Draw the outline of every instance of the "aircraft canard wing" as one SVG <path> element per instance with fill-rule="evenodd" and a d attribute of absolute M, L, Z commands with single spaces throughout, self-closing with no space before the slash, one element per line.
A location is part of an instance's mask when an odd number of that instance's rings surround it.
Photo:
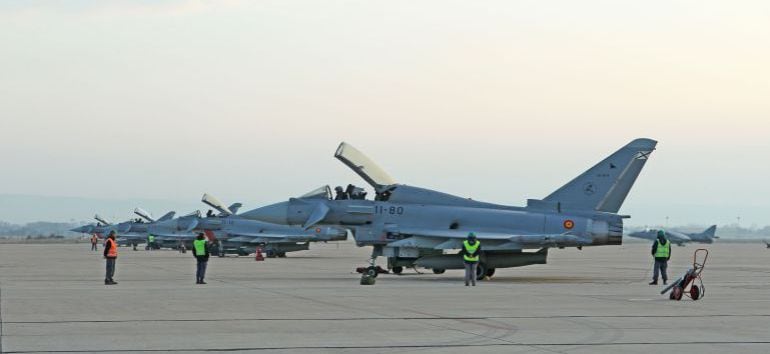
<path fill-rule="evenodd" d="M 116 227 L 115 230 L 120 234 L 128 233 L 131 229 L 131 224 L 127 224 L 129 223 L 125 224 L 121 224 Z"/>

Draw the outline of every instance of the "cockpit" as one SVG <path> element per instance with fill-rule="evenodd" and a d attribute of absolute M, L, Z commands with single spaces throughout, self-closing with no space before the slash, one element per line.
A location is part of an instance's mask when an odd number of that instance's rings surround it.
<path fill-rule="evenodd" d="M 186 218 L 192 217 L 201 218 L 202 216 L 202 214 L 200 210 L 197 210 L 183 216 L 181 217 Z"/>
<path fill-rule="evenodd" d="M 461 206 L 486 206 L 491 204 L 483 203 L 460 197 L 427 189 L 399 184 L 380 167 L 360 151 L 344 142 L 339 145 L 335 153 L 335 157 L 351 169 L 368 183 L 375 191 L 374 201 L 388 201 L 402 203 L 426 203 Z M 334 189 L 334 195 L 329 187 L 325 186 L 299 197 L 305 199 L 320 198 L 330 200 L 365 200 L 368 193 L 362 188 L 349 184 L 346 188 L 339 186 Z"/>
<path fill-rule="evenodd" d="M 335 187 L 335 193 L 334 200 L 366 200 L 367 192 L 363 188 L 359 187 L 350 184 L 344 189 L 340 186 Z"/>
<path fill-rule="evenodd" d="M 371 185 L 376 194 L 375 200 L 384 201 L 388 200 L 394 189 L 397 188 L 395 180 L 379 166 L 355 147 L 343 142 L 339 146 L 335 153 L 335 157 L 342 162 Z M 349 199 L 358 200 L 362 200 L 366 199 L 367 193 L 364 189 L 351 184 L 344 188 L 340 186 L 335 188 L 334 200 L 344 200 Z"/>

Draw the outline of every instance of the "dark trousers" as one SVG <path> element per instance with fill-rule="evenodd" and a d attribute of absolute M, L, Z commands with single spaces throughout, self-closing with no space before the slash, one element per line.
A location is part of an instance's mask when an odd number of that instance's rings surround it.
<path fill-rule="evenodd" d="M 96 243 L 92 243 L 92 245 L 91 250 L 93 251 L 97 251 L 98 248 Z"/>
<path fill-rule="evenodd" d="M 115 271 L 116 262 L 116 258 L 106 258 L 106 273 L 105 280 L 113 280 L 113 278 Z"/>
<path fill-rule="evenodd" d="M 656 259 L 655 261 L 654 268 L 653 281 L 656 282 L 658 281 L 658 274 L 660 273 L 661 276 L 663 281 L 666 282 L 668 278 L 667 273 L 667 260 L 660 260 Z"/>
<path fill-rule="evenodd" d="M 197 260 L 197 264 L 196 277 L 197 281 L 203 281 L 203 280 L 205 276 L 207 265 L 208 260 Z"/>

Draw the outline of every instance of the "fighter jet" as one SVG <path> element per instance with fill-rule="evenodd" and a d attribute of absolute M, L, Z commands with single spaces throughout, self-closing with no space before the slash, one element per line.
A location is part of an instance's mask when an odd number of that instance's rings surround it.
<path fill-rule="evenodd" d="M 701 233 L 687 233 L 669 230 L 665 230 L 666 236 L 671 242 L 680 246 L 684 246 L 684 244 L 692 242 L 710 244 L 720 237 L 714 235 L 718 225 L 713 225 Z M 659 229 L 647 229 L 643 231 L 633 232 L 627 235 L 632 237 L 656 241 Z"/>
<path fill-rule="evenodd" d="M 91 224 L 72 229 L 69 231 L 95 235 L 100 238 L 106 237 L 111 231 L 115 231 L 119 245 L 131 245 L 135 246 L 146 240 L 148 227 L 152 223 L 168 220 L 173 218 L 175 214 L 173 211 L 166 214 L 157 220 L 152 218 L 149 213 L 137 207 L 133 212 L 142 218 L 134 219 L 116 224 L 111 222 L 97 214 L 93 217 L 97 220 L 97 224 Z"/>
<path fill-rule="evenodd" d="M 236 214 L 242 204 L 236 203 L 228 207 L 223 203 L 211 195 L 204 194 L 201 201 L 217 210 L 218 214 L 210 212 L 204 218 L 199 211 L 179 218 L 155 224 L 150 227 L 150 232 L 160 240 L 164 241 L 168 240 L 190 244 L 198 232 L 204 232 L 209 240 L 214 241 L 221 247 L 220 254 L 231 253 L 242 255 L 254 253 L 257 247 L 263 248 L 269 257 L 285 257 L 287 252 L 291 252 L 309 249 L 310 242 L 327 241 L 339 241 L 347 239 L 347 230 L 339 227 L 317 227 L 307 230 L 301 228 L 282 225 L 278 225 L 252 220 L 244 219 Z"/>
<path fill-rule="evenodd" d="M 360 151 L 343 141 L 334 156 L 365 180 L 376 192 L 374 199 L 366 199 L 366 192 L 359 187 L 336 188 L 337 194 L 333 199 L 328 185 L 300 197 L 245 212 L 242 217 L 273 223 L 299 226 L 309 229 L 322 225 L 337 225 L 349 228 L 353 234 L 358 246 L 374 246 L 366 274 L 377 276 L 376 259 L 380 256 L 387 257 L 389 269 L 398 274 L 406 267 L 422 267 L 432 269 L 437 275 L 448 269 L 463 269 L 462 259 L 453 250 L 460 249 L 462 242 L 470 232 L 474 232 L 483 246 L 477 273 L 478 279 L 494 275 L 495 269 L 546 263 L 548 249 L 554 247 L 562 248 L 621 244 L 624 215 L 617 214 L 635 181 L 658 143 L 652 139 L 637 139 L 626 145 L 585 172 L 541 200 L 530 199 L 524 207 L 507 206 L 478 201 L 423 188 L 400 184 Z"/>

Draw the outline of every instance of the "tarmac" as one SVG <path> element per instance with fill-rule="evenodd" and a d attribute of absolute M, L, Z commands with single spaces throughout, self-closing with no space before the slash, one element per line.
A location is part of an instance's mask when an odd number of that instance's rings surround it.
<path fill-rule="evenodd" d="M 703 273 L 707 292 L 702 300 L 671 301 L 659 292 L 662 286 L 650 286 L 651 262 L 648 243 L 551 250 L 548 264 L 498 270 L 495 277 L 474 287 L 463 287 L 461 270 L 451 270 L 442 275 L 405 270 L 403 275 L 380 275 L 375 286 L 361 286 L 354 268 L 365 264 L 370 250 L 347 242 L 311 245 L 311 249 L 258 263 L 251 257 L 211 258 L 206 285 L 195 285 L 193 256 L 168 250 L 152 251 L 120 249 L 114 286 L 103 286 L 104 262 L 100 252 L 91 252 L 89 244 L 0 245 L 0 353 L 68 352 L 85 353 L 126 352 L 395 353 L 639 353 L 662 352 L 691 353 L 770 353 L 770 251 L 762 244 L 706 244 L 712 254 Z M 668 275 L 675 280 L 689 268 L 696 244 L 674 248 Z"/>

